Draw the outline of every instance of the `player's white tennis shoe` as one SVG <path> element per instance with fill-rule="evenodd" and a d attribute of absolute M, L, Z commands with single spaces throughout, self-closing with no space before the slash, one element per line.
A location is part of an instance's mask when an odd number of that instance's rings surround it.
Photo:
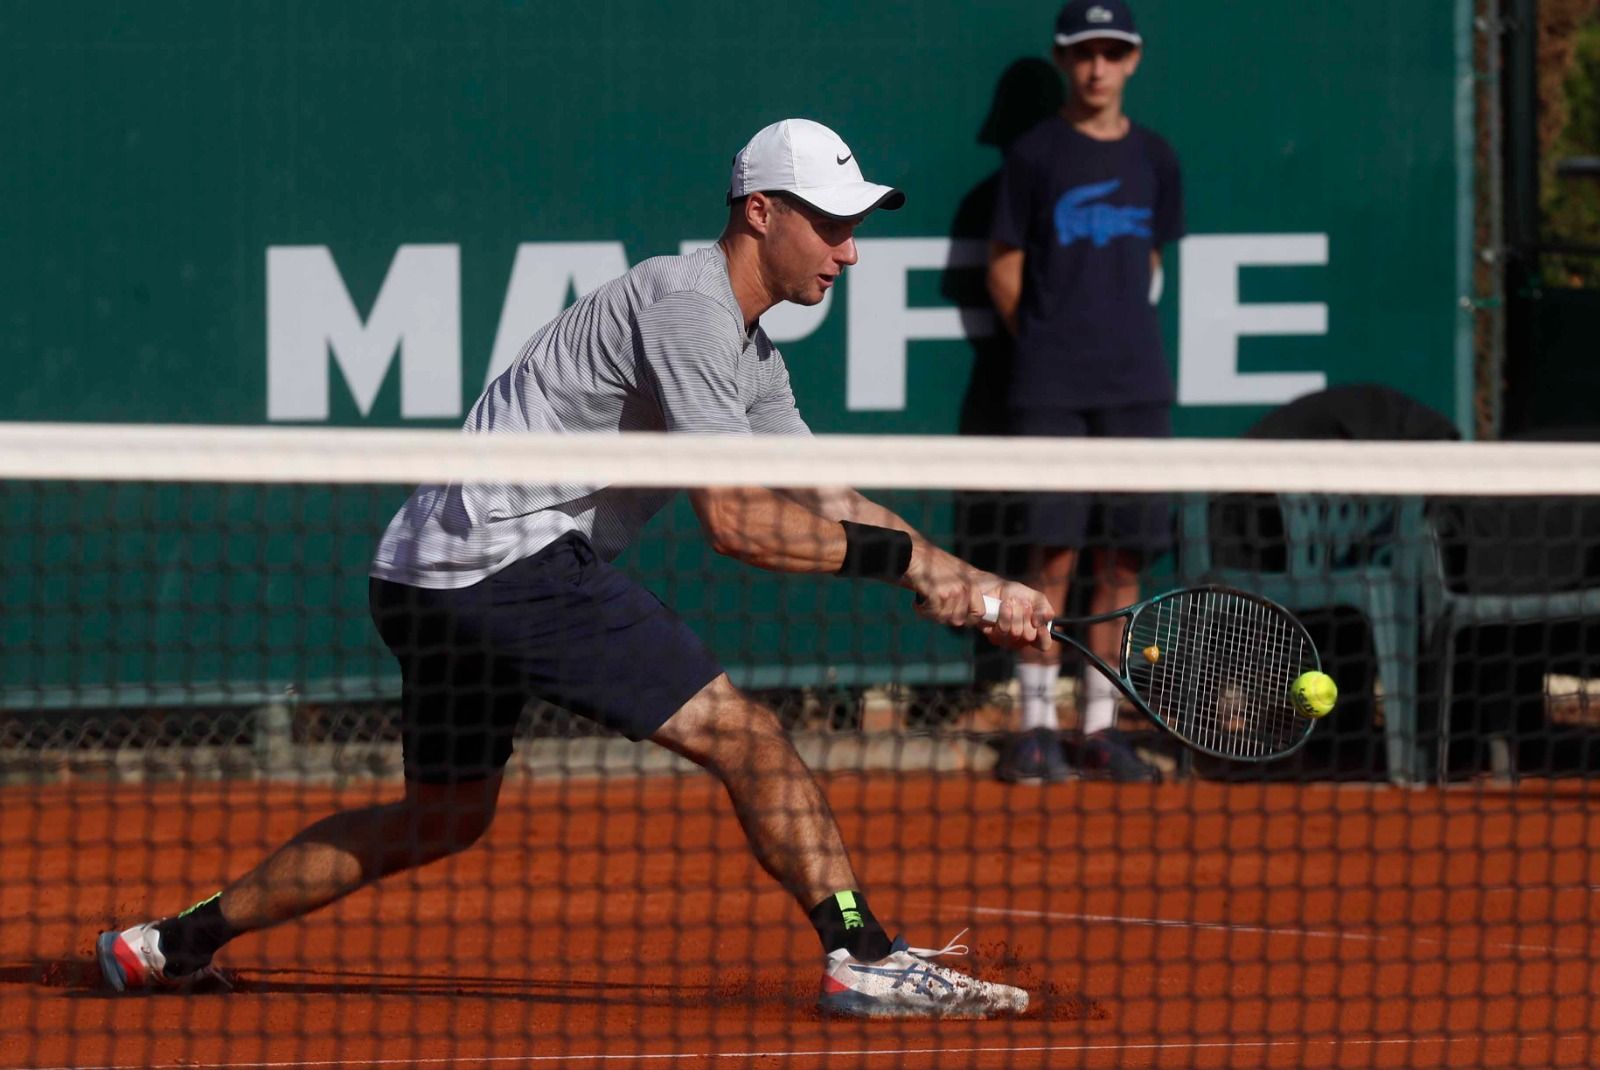
<path fill-rule="evenodd" d="M 166 972 L 167 960 L 160 947 L 160 936 L 154 922 L 140 924 L 119 932 L 111 931 L 101 933 L 96 942 L 96 954 L 103 978 L 115 991 L 122 992 L 132 989 L 173 990 L 190 988 L 200 981 L 216 981 L 227 987 L 232 987 L 216 969 L 208 965 L 195 972 L 172 978 Z"/>
<path fill-rule="evenodd" d="M 1023 1014 L 1029 1005 L 1029 994 L 1020 988 L 984 981 L 928 961 L 942 955 L 966 955 L 969 948 L 953 941 L 942 949 L 913 948 L 897 937 L 888 956 L 876 962 L 860 962 L 840 948 L 827 955 L 818 1006 L 826 1013 L 862 1017 L 921 1017 L 975 1019 Z"/>

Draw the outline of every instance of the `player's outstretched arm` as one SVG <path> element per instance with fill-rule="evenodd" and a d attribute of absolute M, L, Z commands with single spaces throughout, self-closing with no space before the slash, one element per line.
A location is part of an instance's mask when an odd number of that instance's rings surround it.
<path fill-rule="evenodd" d="M 940 624 L 974 625 L 999 646 L 1037 646 L 1041 649 L 1051 649 L 1050 622 L 1056 614 L 1048 598 L 1025 584 L 1015 584 L 971 565 L 929 541 L 890 510 L 853 491 L 848 491 L 851 497 L 851 514 L 848 520 L 907 531 L 912 539 L 912 558 L 900 585 L 917 593 L 917 613 Z M 1000 599 L 1000 616 L 997 621 L 983 622 L 985 597 Z"/>
<path fill-rule="evenodd" d="M 848 487 L 786 489 L 779 493 L 806 509 L 831 521 L 849 521 L 907 532 L 913 542 L 910 566 L 898 583 L 917 594 L 917 612 L 930 620 L 954 626 L 978 626 L 992 641 L 1004 646 L 1036 645 L 1048 650 L 1052 642 L 1047 628 L 1055 613 L 1046 596 L 1022 584 L 1010 582 L 972 566 L 933 544 L 897 514 Z M 1002 600 L 1000 620 L 983 622 L 985 595 Z"/>
<path fill-rule="evenodd" d="M 688 495 L 706 536 L 716 552 L 753 566 L 774 571 L 802 573 L 835 573 L 843 566 L 847 545 L 844 529 L 835 521 L 829 519 L 786 494 L 760 487 L 716 487 L 691 489 Z"/>

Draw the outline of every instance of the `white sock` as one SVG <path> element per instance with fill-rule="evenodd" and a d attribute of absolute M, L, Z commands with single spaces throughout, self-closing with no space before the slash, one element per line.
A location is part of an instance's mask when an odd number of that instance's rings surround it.
<path fill-rule="evenodd" d="M 1084 682 L 1084 699 L 1081 706 L 1082 722 L 1082 733 L 1087 736 L 1114 726 L 1116 721 L 1118 693 L 1113 684 L 1097 671 L 1086 670 Z"/>
<path fill-rule="evenodd" d="M 1060 668 L 1057 664 L 1044 665 L 1019 662 L 1016 669 L 1021 701 L 1021 730 L 1028 731 L 1039 728 L 1057 731 L 1059 726 L 1056 703 L 1056 691 Z"/>

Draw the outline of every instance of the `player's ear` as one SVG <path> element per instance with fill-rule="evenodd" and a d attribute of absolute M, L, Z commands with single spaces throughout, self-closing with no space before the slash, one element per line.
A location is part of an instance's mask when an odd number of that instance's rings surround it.
<path fill-rule="evenodd" d="M 746 224 L 753 232 L 765 234 L 770 230 L 772 217 L 776 210 L 775 200 L 771 195 L 761 192 L 751 193 L 745 200 L 744 215 Z"/>

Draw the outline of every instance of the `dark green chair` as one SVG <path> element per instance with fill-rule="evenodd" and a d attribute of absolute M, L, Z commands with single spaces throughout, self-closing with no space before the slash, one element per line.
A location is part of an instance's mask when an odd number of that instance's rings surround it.
<path fill-rule="evenodd" d="M 1422 586 L 1426 639 L 1441 671 L 1437 767 L 1440 784 L 1446 782 L 1453 702 L 1456 637 L 1468 628 L 1600 618 L 1600 577 L 1594 568 L 1600 553 L 1600 503 L 1593 499 L 1483 498 L 1435 502 L 1429 507 Z M 1515 779 L 1515 765 L 1505 731 L 1487 733 L 1497 773 Z"/>

